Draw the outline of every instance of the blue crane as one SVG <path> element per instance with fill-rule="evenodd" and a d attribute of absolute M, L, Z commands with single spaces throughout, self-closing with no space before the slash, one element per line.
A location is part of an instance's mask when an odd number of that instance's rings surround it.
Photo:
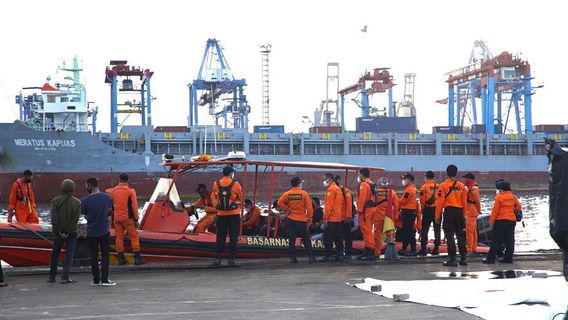
<path fill-rule="evenodd" d="M 189 86 L 189 111 L 188 126 L 200 125 L 199 119 L 198 106 L 208 106 L 210 116 L 214 116 L 216 125 L 219 125 L 219 119 L 223 119 L 223 128 L 248 129 L 248 116 L 250 110 L 244 90 L 246 83 L 246 79 L 235 79 L 223 52 L 218 40 L 214 39 L 208 39 L 197 77 Z M 226 99 L 218 99 L 223 95 L 231 95 Z M 229 102 L 225 104 L 218 103 L 220 100 Z"/>

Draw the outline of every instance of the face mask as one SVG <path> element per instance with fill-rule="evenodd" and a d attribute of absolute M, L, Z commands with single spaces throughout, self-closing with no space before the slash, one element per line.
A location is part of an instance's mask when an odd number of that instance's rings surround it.
<path fill-rule="evenodd" d="M 500 192 L 501 191 L 497 189 L 496 191 L 496 195 L 498 195 Z"/>
<path fill-rule="evenodd" d="M 362 180 L 360 176 L 357 177 L 357 182 L 360 183 L 362 182 Z"/>
<path fill-rule="evenodd" d="M 402 185 L 405 186 L 407 185 L 407 181 L 406 180 L 402 180 Z"/>
<path fill-rule="evenodd" d="M 87 191 L 90 195 L 92 193 L 92 189 L 91 188 L 87 188 Z"/>
<path fill-rule="evenodd" d="M 302 189 L 303 189 L 303 183 L 300 183 L 299 188 Z"/>
<path fill-rule="evenodd" d="M 232 173 L 231 178 L 234 179 L 235 175 L 236 174 Z"/>
<path fill-rule="evenodd" d="M 28 183 L 32 182 L 32 179 L 31 178 L 25 178 L 22 180 L 26 183 Z"/>
<path fill-rule="evenodd" d="M 330 184 L 330 181 L 328 180 L 324 180 L 323 182 L 323 186 L 327 188 Z"/>

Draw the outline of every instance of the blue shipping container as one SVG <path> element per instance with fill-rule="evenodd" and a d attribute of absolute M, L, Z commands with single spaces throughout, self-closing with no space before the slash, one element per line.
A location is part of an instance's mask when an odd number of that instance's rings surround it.
<path fill-rule="evenodd" d="M 266 125 L 264 126 L 254 126 L 253 131 L 255 133 L 284 133 L 284 126 L 282 125 Z"/>
<path fill-rule="evenodd" d="M 417 133 L 416 118 L 414 117 L 361 117 L 356 119 L 356 131 L 359 132 L 387 133 L 389 132 L 402 133 Z"/>

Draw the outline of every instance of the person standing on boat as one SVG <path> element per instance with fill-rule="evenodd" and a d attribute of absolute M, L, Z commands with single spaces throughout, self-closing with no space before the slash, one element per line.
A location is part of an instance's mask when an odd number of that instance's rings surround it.
<path fill-rule="evenodd" d="M 235 170 L 230 166 L 223 167 L 223 177 L 219 180 L 214 182 L 213 186 L 214 202 L 217 210 L 216 227 L 217 235 L 216 240 L 215 259 L 212 266 L 219 266 L 221 263 L 221 257 L 224 252 L 227 234 L 229 235 L 228 264 L 232 267 L 237 266 L 235 262 L 235 257 L 237 250 L 237 244 L 240 226 L 240 203 L 244 197 L 240 183 L 234 180 Z"/>
<path fill-rule="evenodd" d="M 245 199 L 244 204 L 246 211 L 245 215 L 243 217 L 243 235 L 253 235 L 258 234 L 258 228 L 260 224 L 261 212 L 260 208 L 253 203 L 250 199 Z"/>
<path fill-rule="evenodd" d="M 92 177 L 87 179 L 86 184 L 86 188 L 89 194 L 81 200 L 81 212 L 85 217 L 87 221 L 87 239 L 89 247 L 91 267 L 91 271 L 93 276 L 92 286 L 113 286 L 117 284 L 109 280 L 108 276 L 109 272 L 110 231 L 110 227 L 109 218 L 112 214 L 112 207 L 113 203 L 110 195 L 99 191 L 98 179 Z M 99 252 L 101 256 L 101 270 L 99 270 Z"/>
<path fill-rule="evenodd" d="M 314 211 L 313 210 L 311 198 L 307 192 L 303 190 L 303 180 L 297 176 L 291 179 L 291 189 L 282 194 L 276 204 L 284 211 L 288 211 L 287 222 L 287 232 L 289 243 L 289 249 L 290 263 L 295 264 L 298 262 L 296 256 L 296 238 L 300 237 L 309 258 L 309 263 L 316 262 L 312 249 L 310 235 L 308 231 L 308 226 L 312 221 Z"/>
<path fill-rule="evenodd" d="M 128 185 L 129 176 L 124 173 L 119 176 L 120 181 L 118 185 L 109 191 L 113 200 L 114 216 L 114 221 L 116 248 L 119 260 L 119 265 L 123 265 L 127 263 L 124 253 L 124 236 L 127 232 L 135 258 L 135 265 L 140 265 L 145 263 L 140 254 L 140 246 L 137 228 L 138 226 L 138 204 L 135 190 Z"/>
<path fill-rule="evenodd" d="M 324 174 L 323 186 L 327 189 L 324 201 L 324 216 L 323 223 L 325 227 L 324 232 L 324 243 L 326 256 L 319 261 L 325 262 L 332 261 L 339 262 L 343 261 L 343 221 L 342 217 L 343 197 L 341 190 L 334 180 L 334 175 L 330 173 Z M 332 256 L 332 252 L 333 244 L 335 244 L 335 256 Z"/>
<path fill-rule="evenodd" d="M 480 200 L 479 188 L 475 181 L 475 177 L 472 173 L 468 172 L 463 176 L 465 185 L 467 189 L 466 218 L 466 246 L 467 252 L 475 253 L 477 250 L 478 236 L 477 223 L 478 217 L 481 211 Z"/>
<path fill-rule="evenodd" d="M 357 209 L 359 226 L 362 233 L 365 244 L 365 250 L 363 254 L 358 256 L 357 259 L 362 260 L 375 260 L 376 258 L 374 250 L 375 246 L 373 230 L 373 226 L 376 212 L 376 192 L 375 187 L 370 178 L 370 172 L 368 168 L 360 168 L 357 180 L 359 184 L 359 189 L 357 197 L 356 207 Z"/>
<path fill-rule="evenodd" d="M 441 222 L 443 212 L 443 228 L 445 236 L 447 240 L 447 248 L 449 260 L 443 263 L 444 266 L 457 266 L 455 237 L 457 239 L 460 255 L 459 265 L 467 265 L 467 254 L 465 240 L 465 212 L 467 200 L 467 194 L 465 185 L 456 179 L 458 171 L 458 167 L 452 164 L 447 167 L 446 172 L 448 178 L 440 185 L 437 192 L 436 207 L 436 221 Z"/>
<path fill-rule="evenodd" d="M 196 190 L 200 197 L 196 202 L 185 208 L 190 214 L 195 212 L 196 209 L 202 209 L 205 211 L 206 215 L 199 220 L 193 230 L 194 233 L 203 233 L 207 231 L 211 232 L 214 231 L 214 227 L 217 213 L 217 211 L 214 205 L 214 200 L 212 192 L 208 191 L 205 184 L 199 184 Z"/>
<path fill-rule="evenodd" d="M 16 220 L 21 223 L 39 223 L 38 215 L 35 209 L 36 207 L 35 196 L 32 185 L 33 173 L 29 170 L 25 170 L 22 177 L 17 179 L 12 185 L 9 197 L 8 222 L 11 222 L 14 215 L 16 216 Z"/>
<path fill-rule="evenodd" d="M 434 247 L 430 254 L 434 256 L 439 255 L 439 248 L 441 241 L 441 227 L 440 223 L 437 223 L 435 218 L 436 206 L 436 193 L 438 186 L 435 179 L 435 175 L 433 171 L 429 170 L 425 173 L 425 182 L 420 189 L 420 204 L 422 207 L 422 213 L 421 244 L 421 249 L 418 254 L 425 257 L 427 253 L 428 236 L 430 228 L 430 225 L 433 225 L 434 231 Z"/>
<path fill-rule="evenodd" d="M 351 259 L 352 250 L 353 246 L 352 231 L 350 230 L 354 227 L 353 218 L 354 206 L 352 192 L 347 188 L 341 184 L 341 177 L 337 174 L 334 179 L 334 180 L 341 190 L 342 191 L 343 199 L 342 213 L 343 229 L 344 253 L 343 258 L 347 259 L 347 260 Z"/>
<path fill-rule="evenodd" d="M 61 283 L 74 283 L 78 282 L 68 277 L 72 263 L 76 245 L 77 237 L 77 226 L 81 211 L 81 201 L 73 196 L 75 189 L 75 184 L 71 179 L 66 179 L 62 182 L 60 195 L 56 197 L 52 200 L 51 217 L 52 230 L 54 234 L 53 245 L 50 264 L 50 268 L 48 282 L 51 283 L 55 282 L 57 271 L 57 266 L 61 250 L 65 242 L 66 248 L 63 272 L 61 279 Z"/>
<path fill-rule="evenodd" d="M 309 229 L 310 233 L 313 237 L 311 238 L 316 239 L 321 239 L 322 237 L 322 225 L 321 223 L 323 219 L 323 209 L 321 206 L 321 202 L 319 198 L 317 197 L 312 197 L 311 202 L 312 200 L 312 204 L 314 211 L 313 218 L 311 224 L 309 225 Z"/>
<path fill-rule="evenodd" d="M 494 200 L 494 204 L 492 209 L 489 223 L 493 228 L 493 237 L 490 248 L 486 258 L 482 260 L 483 263 L 494 264 L 495 262 L 496 253 L 500 250 L 501 243 L 505 242 L 505 257 L 498 262 L 505 263 L 513 263 L 513 257 L 515 240 L 514 237 L 516 222 L 522 218 L 522 207 L 517 197 L 511 191 L 510 183 L 504 180 L 499 180 L 496 184 L 496 188 L 498 193 Z"/>
<path fill-rule="evenodd" d="M 402 248 L 398 255 L 405 256 L 405 255 L 412 256 L 417 256 L 415 232 L 417 225 L 419 230 L 421 226 L 421 213 L 419 210 L 419 204 L 416 198 L 417 190 L 414 181 L 414 176 L 410 173 L 405 173 L 402 177 L 402 185 L 406 188 L 399 200 L 399 204 L 401 211 L 403 242 Z M 407 247 L 410 246 L 410 252 L 407 254 Z"/>

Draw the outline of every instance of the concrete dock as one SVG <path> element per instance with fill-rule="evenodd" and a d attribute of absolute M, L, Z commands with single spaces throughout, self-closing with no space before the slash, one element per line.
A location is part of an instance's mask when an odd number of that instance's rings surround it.
<path fill-rule="evenodd" d="M 493 270 L 548 270 L 561 271 L 562 264 L 560 254 L 537 254 L 516 257 L 515 264 L 482 265 L 480 257 L 470 259 L 468 267 L 448 268 L 442 266 L 443 257 L 405 258 L 398 262 L 357 262 L 307 264 L 306 258 L 301 258 L 298 265 L 289 265 L 287 259 L 238 261 L 242 265 L 237 268 L 208 268 L 210 261 L 173 264 L 149 264 L 142 266 L 111 266 L 111 279 L 119 284 L 114 287 L 90 287 L 91 277 L 89 268 L 75 268 L 71 278 L 80 281 L 75 284 L 46 283 L 48 268 L 5 268 L 6 281 L 11 285 L 0 289 L 0 319 L 221 319 L 378 319 L 478 319 L 456 309 L 427 306 L 408 302 L 397 302 L 344 285 L 349 279 L 371 277 L 386 280 L 417 280 L 438 279 L 451 271 L 471 272 Z"/>

